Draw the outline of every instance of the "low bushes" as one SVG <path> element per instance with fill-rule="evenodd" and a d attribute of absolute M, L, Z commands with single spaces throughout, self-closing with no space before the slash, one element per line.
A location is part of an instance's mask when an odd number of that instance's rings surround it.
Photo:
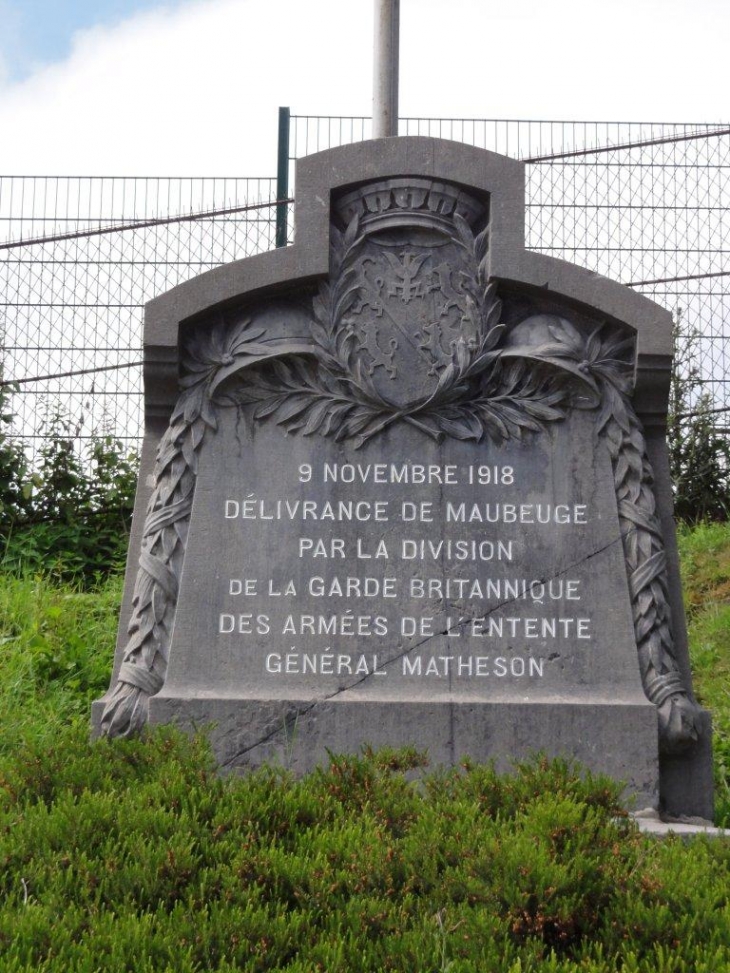
<path fill-rule="evenodd" d="M 202 740 L 187 741 L 169 731 L 155 732 L 147 742 L 88 744 L 83 726 L 66 726 L 52 745 L 30 741 L 17 756 L 0 761 L 0 950 L 3 970 L 267 971 L 511 971 L 719 971 L 730 953 L 730 852 L 724 842 L 658 842 L 641 837 L 618 809 L 616 785 L 598 778 L 582 778 L 563 762 L 532 761 L 507 778 L 475 765 L 411 781 L 409 770 L 424 761 L 409 751 L 333 758 L 330 767 L 297 781 L 276 770 L 257 771 L 241 779 L 218 778 Z"/>

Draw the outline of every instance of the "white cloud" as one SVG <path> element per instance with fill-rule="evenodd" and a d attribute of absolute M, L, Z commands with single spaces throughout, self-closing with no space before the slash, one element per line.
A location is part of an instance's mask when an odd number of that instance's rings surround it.
<path fill-rule="evenodd" d="M 4 171 L 58 173 L 263 175 L 275 172 L 277 105 L 291 105 L 293 111 L 359 115 L 370 112 L 372 49 L 372 0 L 201 0 L 177 7 L 142 13 L 115 27 L 99 27 L 76 34 L 68 59 L 41 69 L 20 84 L 3 84 L 0 111 Z M 722 0 L 612 0 L 611 4 L 594 0 L 515 0 L 508 6 L 472 0 L 402 0 L 401 114 L 489 117 L 602 118 L 716 121 L 727 115 L 730 63 L 725 53 L 730 7 Z"/>
<path fill-rule="evenodd" d="M 6 87 L 0 106 L 0 130 L 13 134 L 4 147 L 4 169 L 27 172 L 104 172 L 112 174 L 271 174 L 275 168 L 277 106 L 299 98 L 337 112 L 369 111 L 370 9 L 360 8 L 354 27 L 367 29 L 368 41 L 359 51 L 335 46 L 328 37 L 326 23 L 342 20 L 343 4 L 328 0 L 313 3 L 314 17 L 305 4 L 286 1 L 265 6 L 252 0 L 213 0 L 142 14 L 114 28 L 97 27 L 76 34 L 69 59 L 41 70 L 23 83 Z M 302 44 L 303 37 L 313 40 L 310 50 Z"/>
<path fill-rule="evenodd" d="M 413 114 L 556 119 L 713 121 L 728 116 L 726 92 L 730 86 L 730 63 L 725 52 L 730 25 L 730 7 L 725 0 L 581 0 L 515 0 L 501 4 L 470 0 L 403 0 L 402 31 L 419 39 L 405 47 L 402 68 L 402 99 Z M 448 18 L 456 9 L 462 15 L 457 24 Z"/>
<path fill-rule="evenodd" d="M 0 24 L 2 28 L 0 35 L 0 93 L 11 75 L 11 66 L 13 57 L 17 58 L 22 55 L 20 23 L 21 25 L 21 18 L 16 6 L 8 0 L 0 0 Z"/>

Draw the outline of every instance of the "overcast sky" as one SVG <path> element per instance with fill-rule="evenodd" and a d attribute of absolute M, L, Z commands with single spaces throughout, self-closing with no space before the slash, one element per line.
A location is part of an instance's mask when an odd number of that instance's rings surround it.
<path fill-rule="evenodd" d="M 23 174 L 270 175 L 275 169 L 277 107 L 286 104 L 297 114 L 371 114 L 372 0 L 49 0 L 0 0 L 0 172 Z M 730 0 L 450 0 L 401 0 L 401 115 L 703 122 L 727 122 L 730 118 Z"/>

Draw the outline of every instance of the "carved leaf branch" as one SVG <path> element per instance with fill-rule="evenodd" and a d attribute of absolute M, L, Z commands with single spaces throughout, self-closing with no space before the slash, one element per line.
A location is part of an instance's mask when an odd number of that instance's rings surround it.
<path fill-rule="evenodd" d="M 642 681 L 647 697 L 657 706 L 661 746 L 667 752 L 680 750 L 698 739 L 700 733 L 699 712 L 688 694 L 675 656 L 667 582 L 667 560 L 653 492 L 653 475 L 641 426 L 630 400 L 632 371 L 626 356 L 633 342 L 610 332 L 604 338 L 600 327 L 587 340 L 567 321 L 556 317 L 548 327 L 553 344 L 543 344 L 536 356 L 542 360 L 582 376 L 595 388 L 596 400 L 584 404 L 597 410 L 596 437 L 605 440 L 611 458 L 619 519 L 633 612 L 633 621 Z"/>
<path fill-rule="evenodd" d="M 356 302 L 359 290 L 354 262 L 367 236 L 360 233 L 360 217 L 355 214 L 343 233 L 335 225 L 331 226 L 330 249 L 330 279 L 321 284 L 318 292 L 313 301 L 313 319 L 310 331 L 317 347 L 318 357 L 322 365 L 337 377 L 348 377 L 354 372 L 356 337 L 352 332 L 339 326 L 343 317 Z"/>
<path fill-rule="evenodd" d="M 223 319 L 205 334 L 196 334 L 187 344 L 183 361 L 182 391 L 158 449 L 154 474 L 155 485 L 147 509 L 126 645 L 116 684 L 106 705 L 101 720 L 102 733 L 112 737 L 126 737 L 139 732 L 147 722 L 149 698 L 161 689 L 166 677 L 169 646 L 178 594 L 178 582 L 184 557 L 197 473 L 198 455 L 207 431 L 217 429 L 214 394 L 223 381 L 243 367 L 282 351 L 259 341 L 264 331 L 251 329 L 247 319 L 231 330 Z M 301 346 L 290 346 L 301 352 Z"/>
<path fill-rule="evenodd" d="M 647 696 L 658 708 L 661 747 L 667 752 L 680 750 L 698 739 L 700 734 L 699 711 L 687 693 L 675 655 L 667 577 L 667 560 L 653 492 L 653 475 L 641 426 L 628 397 L 628 376 L 612 365 L 597 361 L 593 367 L 602 375 L 603 398 L 598 420 L 598 431 L 608 445 L 612 461 L 620 524 L 632 603 L 635 634 L 643 685 Z"/>
<path fill-rule="evenodd" d="M 368 399 L 365 394 L 353 395 L 349 382 L 325 370 L 321 372 L 312 360 L 291 358 L 286 361 L 276 361 L 258 370 L 252 381 L 232 392 L 230 397 L 240 404 L 254 404 L 253 419 L 258 420 L 270 418 L 290 433 L 297 432 L 307 436 L 316 433 L 325 436 L 332 436 L 337 442 L 350 437 L 356 440 L 364 434 L 370 436 L 369 427 L 381 418 L 382 410 L 377 399 Z"/>
<path fill-rule="evenodd" d="M 405 422 L 437 440 L 446 435 L 465 440 L 500 442 L 542 428 L 542 424 L 563 419 L 571 394 L 565 383 L 515 362 L 505 368 L 502 360 L 511 356 L 499 347 L 505 332 L 496 286 L 487 279 L 488 228 L 475 235 L 464 218 L 455 213 L 452 241 L 465 252 L 466 318 L 471 322 L 472 341 L 462 336 L 456 341 L 451 361 L 443 368 L 434 390 L 406 407 L 399 407 L 380 394 L 368 376 L 358 356 L 356 335 L 343 324 L 343 318 L 358 299 L 357 274 L 354 265 L 367 236 L 360 232 L 359 218 L 354 216 L 343 233 L 333 227 L 330 252 L 331 280 L 322 284 L 313 301 L 312 335 L 316 360 L 284 363 L 258 370 L 255 379 L 237 393 L 238 402 L 258 403 L 253 416 L 258 419 L 270 417 L 287 431 L 331 436 L 337 441 L 352 440 L 356 449 L 394 423 Z"/>
<path fill-rule="evenodd" d="M 111 737 L 126 737 L 139 732 L 147 721 L 149 698 L 160 690 L 165 681 L 169 644 L 177 600 L 178 584 L 185 548 L 196 478 L 198 453 L 207 429 L 215 425 L 200 407 L 196 387 L 183 392 L 158 450 L 155 472 L 156 484 L 147 511 L 128 633 L 129 637 L 115 687 L 102 715 L 102 732 Z M 206 414 L 211 406 L 206 398 Z"/>

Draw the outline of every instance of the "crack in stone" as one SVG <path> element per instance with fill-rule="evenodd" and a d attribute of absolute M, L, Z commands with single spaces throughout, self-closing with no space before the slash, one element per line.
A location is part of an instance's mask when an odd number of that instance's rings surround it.
<path fill-rule="evenodd" d="M 307 715 L 318 706 L 331 701 L 363 684 L 378 672 L 402 659 L 410 653 L 421 648 L 435 638 L 447 636 L 452 629 L 447 626 L 442 631 L 434 632 L 415 644 L 385 660 L 372 671 L 364 675 L 356 681 L 340 687 L 324 697 L 312 701 L 292 715 L 286 716 L 282 724 L 252 744 L 239 751 L 223 763 L 222 767 L 228 767 L 235 761 L 271 741 L 281 734 L 295 728 L 300 717 Z M 621 531 L 618 537 L 545 578 L 534 580 L 538 584 L 546 584 L 553 580 L 562 576 L 603 553 L 619 543 L 623 544 L 626 534 Z M 495 612 L 509 605 L 517 603 L 520 599 L 510 598 L 496 604 L 483 615 L 466 613 L 459 616 L 458 625 L 478 617 L 488 618 Z"/>
<path fill-rule="evenodd" d="M 256 748 L 269 742 L 279 734 L 285 732 L 295 724 L 299 717 L 307 715 L 313 709 L 319 705 L 332 701 L 343 693 L 352 690 L 363 683 L 378 671 L 402 658 L 410 652 L 419 648 L 440 633 L 434 633 L 434 635 L 428 636 L 418 643 L 388 659 L 374 671 L 363 676 L 355 682 L 340 687 L 324 697 L 314 700 L 301 709 L 297 710 L 296 714 L 286 717 L 282 725 L 273 730 L 264 737 L 245 748 L 223 763 L 222 766 L 227 766 L 238 757 L 244 756 Z"/>

